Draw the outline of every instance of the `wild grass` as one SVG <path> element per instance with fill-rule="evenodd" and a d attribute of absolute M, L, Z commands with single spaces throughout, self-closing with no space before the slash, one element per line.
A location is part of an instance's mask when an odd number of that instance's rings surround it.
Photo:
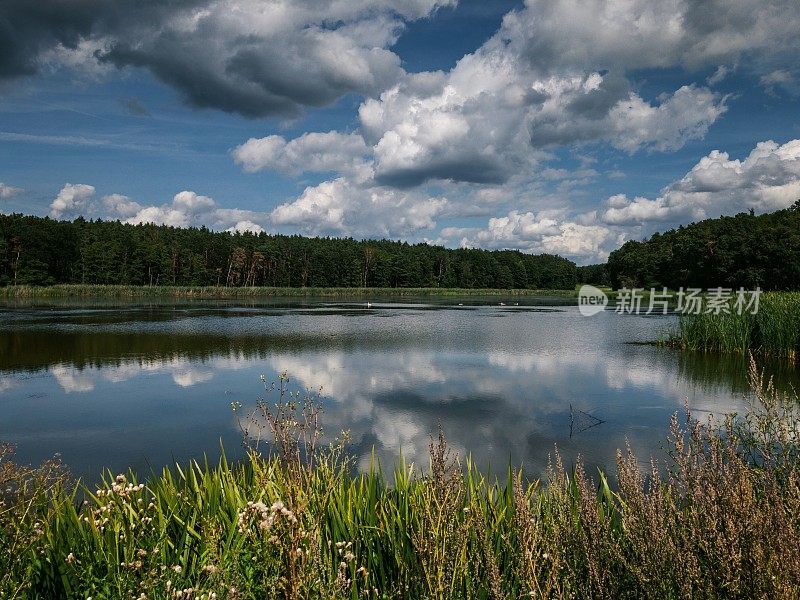
<path fill-rule="evenodd" d="M 709 351 L 745 355 L 750 352 L 766 356 L 796 361 L 800 350 L 800 292 L 772 292 L 762 294 L 758 311 L 755 315 L 746 311 L 739 315 L 735 310 L 729 313 L 686 315 L 679 318 L 677 331 L 667 343 L 684 349 Z"/>
<path fill-rule="evenodd" d="M 468 460 L 463 464 L 448 449 L 443 433 L 431 441 L 428 469 L 400 461 L 389 478 L 376 464 L 366 473 L 355 473 L 340 441 L 323 445 L 320 415 L 315 399 L 288 393 L 282 378 L 277 402 L 263 401 L 241 421 L 250 456 L 246 462 L 176 466 L 140 484 L 132 474 L 109 475 L 99 487 L 77 492 L 65 484 L 57 465 L 30 470 L 13 464 L 4 453 L 0 469 L 3 503 L 0 507 L 0 598 L 424 598 L 428 599 L 607 598 L 796 598 L 800 590 L 800 463 L 798 457 L 797 397 L 778 393 L 751 362 L 752 409 L 744 416 L 715 421 L 673 416 L 669 457 L 644 471 L 629 447 L 617 455 L 617 485 L 613 489 L 602 474 L 593 479 L 580 464 L 568 472 L 556 452 L 545 483 L 526 481 L 519 470 L 510 469 L 503 480 L 488 479 Z"/>
<path fill-rule="evenodd" d="M 0 287 L 0 299 L 96 298 L 101 299 L 164 298 L 217 299 L 308 297 L 333 298 L 469 296 L 549 296 L 572 297 L 576 295 L 575 290 L 493 289 L 439 288 L 332 288 L 310 287 L 280 287 L 160 286 L 98 285 L 66 284 L 49 286 L 10 286 Z"/>

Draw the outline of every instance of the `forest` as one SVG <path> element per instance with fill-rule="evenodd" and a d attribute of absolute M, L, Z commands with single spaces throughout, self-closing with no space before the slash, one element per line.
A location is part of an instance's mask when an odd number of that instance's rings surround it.
<path fill-rule="evenodd" d="M 756 216 L 752 212 L 705 220 L 654 235 L 647 241 L 628 241 L 620 248 L 611 253 L 607 265 L 610 282 L 614 287 L 666 287 L 672 289 L 691 287 L 703 288 L 720 287 L 753 289 L 757 286 L 764 290 L 800 290 L 800 199 L 791 208 Z"/>
<path fill-rule="evenodd" d="M 0 285 L 107 284 L 158 286 L 194 286 L 369 287 L 396 288 L 413 287 L 531 289 L 573 289 L 579 279 L 579 270 L 573 262 L 555 255 L 531 255 L 515 251 L 489 251 L 477 249 L 448 249 L 438 246 L 383 240 L 379 241 L 244 233 L 215 232 L 205 228 L 179 228 L 149 224 L 134 225 L 111 221 L 77 219 L 71 222 L 18 214 L 0 215 Z"/>
<path fill-rule="evenodd" d="M 577 267 L 572 261 L 552 254 L 532 255 L 513 250 L 449 249 L 439 246 L 384 240 L 363 240 L 211 231 L 206 228 L 180 228 L 150 224 L 131 225 L 113 221 L 77 219 L 71 222 L 18 214 L 0 215 L 0 285 L 101 284 L 160 286 L 403 288 L 520 289 L 572 289 L 581 282 L 619 287 L 723 287 L 771 290 L 800 290 L 800 199 L 791 208 L 761 215 L 746 213 L 702 221 L 660 233 L 644 241 L 629 241 L 609 255 L 608 263 Z"/>

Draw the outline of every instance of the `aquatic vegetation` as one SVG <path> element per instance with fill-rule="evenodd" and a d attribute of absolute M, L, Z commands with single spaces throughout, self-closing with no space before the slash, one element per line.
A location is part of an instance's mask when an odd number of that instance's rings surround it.
<path fill-rule="evenodd" d="M 750 352 L 795 361 L 800 350 L 800 292 L 769 292 L 761 295 L 759 310 L 756 314 L 744 313 L 739 315 L 735 312 L 714 314 L 708 313 L 680 316 L 677 332 L 668 340 L 667 344 L 691 350 L 704 350 L 718 352 L 746 354 Z"/>
<path fill-rule="evenodd" d="M 1 508 L 0 597 L 96 598 L 561 598 L 796 597 L 800 584 L 800 483 L 798 398 L 777 392 L 751 362 L 751 411 L 719 421 L 673 417 L 669 457 L 643 470 L 630 447 L 618 453 L 615 486 L 601 473 L 595 481 L 579 462 L 573 471 L 565 468 L 556 452 L 546 482 L 527 481 L 518 470 L 510 469 L 502 480 L 486 478 L 468 459 L 463 463 L 449 450 L 443 433 L 432 439 L 427 469 L 400 461 L 389 476 L 376 463 L 367 472 L 356 473 L 345 451 L 347 437 L 323 444 L 322 420 L 314 396 L 289 393 L 282 377 L 276 402 L 264 400 L 248 415 L 236 407 L 249 453 L 245 463 L 192 464 L 170 468 L 140 484 L 132 474 L 108 475 L 98 487 L 73 491 L 53 468 L 25 469 L 0 456 Z"/>
<path fill-rule="evenodd" d="M 554 289 L 493 289 L 417 287 L 277 287 L 174 286 L 167 285 L 155 286 L 65 284 L 46 286 L 0 286 L 0 299 L 48 299 L 71 298 L 102 299 L 168 298 L 191 299 L 231 299 L 299 297 L 322 298 L 405 297 L 504 296 L 543 296 L 576 297 L 575 289 L 558 290 Z"/>

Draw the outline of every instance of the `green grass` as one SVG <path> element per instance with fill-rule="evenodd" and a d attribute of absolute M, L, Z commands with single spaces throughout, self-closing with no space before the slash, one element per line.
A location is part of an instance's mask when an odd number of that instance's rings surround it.
<path fill-rule="evenodd" d="M 165 470 L 139 485 L 133 474 L 106 477 L 100 486 L 76 490 L 65 482 L 56 464 L 31 469 L 12 464 L 7 449 L 0 448 L 0 598 L 232 598 L 402 598 L 419 599 L 615 598 L 796 598 L 800 585 L 800 477 L 797 399 L 779 396 L 751 366 L 751 382 L 758 407 L 738 421 L 728 420 L 722 429 L 687 418 L 685 429 L 672 421 L 671 477 L 662 477 L 663 470 L 644 471 L 631 451 L 619 453 L 615 487 L 601 473 L 594 482 L 579 464 L 569 473 L 557 458 L 544 485 L 526 480 L 513 468 L 500 480 L 483 476 L 468 459 L 463 466 L 449 454 L 443 436 L 431 441 L 431 458 L 425 471 L 400 460 L 389 477 L 375 463 L 366 473 L 356 474 L 340 446 L 317 447 L 318 423 L 310 401 L 295 397 L 259 406 L 260 416 L 272 425 L 272 453 L 263 456 L 252 443 L 248 461 L 232 466 L 223 457 L 217 465 L 192 463 Z"/>
<path fill-rule="evenodd" d="M 769 292 L 761 295 L 758 313 L 754 314 L 746 312 L 739 314 L 734 310 L 730 313 L 689 315 L 680 316 L 677 331 L 666 343 L 690 350 L 697 350 L 746 355 L 749 351 L 766 356 L 796 361 L 800 350 L 800 292 Z"/>
<path fill-rule="evenodd" d="M 0 299 L 99 298 L 123 299 L 130 298 L 168 298 L 223 299 L 284 297 L 352 298 L 375 297 L 500 296 L 544 296 L 575 297 L 575 290 L 499 289 L 432 288 L 364 288 L 274 287 L 228 287 L 200 286 L 194 287 L 164 286 L 90 285 L 70 284 L 47 286 L 8 286 L 0 288 Z"/>

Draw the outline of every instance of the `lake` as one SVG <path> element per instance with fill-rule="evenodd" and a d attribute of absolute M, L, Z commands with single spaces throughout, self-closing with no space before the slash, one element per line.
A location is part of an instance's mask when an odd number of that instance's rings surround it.
<path fill-rule="evenodd" d="M 338 302 L 301 300 L 223 303 L 122 303 L 7 305 L 0 307 L 0 440 L 15 443 L 20 461 L 37 462 L 59 453 L 74 474 L 95 482 L 105 466 L 119 472 L 130 466 L 141 473 L 189 458 L 217 460 L 221 443 L 230 457 L 242 455 L 241 436 L 232 403 L 242 403 L 241 413 L 266 394 L 260 376 L 271 382 L 286 370 L 293 390 L 321 389 L 325 428 L 329 435 L 348 428 L 359 466 L 366 469 L 373 452 L 386 468 L 402 453 L 408 461 L 426 462 L 429 437 L 441 423 L 451 447 L 502 474 L 511 460 L 532 476 L 541 476 L 556 445 L 569 466 L 580 453 L 591 467 L 613 465 L 616 450 L 629 442 L 642 462 L 663 451 L 671 414 L 688 402 L 693 411 L 719 414 L 744 408 L 745 371 L 742 359 L 683 353 L 646 344 L 665 335 L 675 324 L 675 316 L 618 315 L 611 310 L 586 318 L 564 299 L 522 297 L 500 304 L 497 298 L 467 298 Z M 778 372 L 783 384 L 797 384 L 796 372 Z"/>

